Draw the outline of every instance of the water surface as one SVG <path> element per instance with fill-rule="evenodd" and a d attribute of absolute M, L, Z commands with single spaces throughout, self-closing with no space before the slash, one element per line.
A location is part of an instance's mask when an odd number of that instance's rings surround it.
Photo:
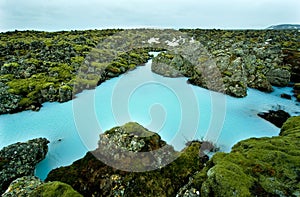
<path fill-rule="evenodd" d="M 46 159 L 39 163 L 36 169 L 36 175 L 43 180 L 53 168 L 69 165 L 76 160 L 83 157 L 88 150 L 96 149 L 100 133 L 113 127 L 131 121 L 136 121 L 151 130 L 159 133 L 164 140 L 171 144 L 178 150 L 182 149 L 188 140 L 201 139 L 207 139 L 213 141 L 220 147 L 222 151 L 228 152 L 234 144 L 241 140 L 252 137 L 277 136 L 281 130 L 270 123 L 258 117 L 257 113 L 272 109 L 277 105 L 292 115 L 296 115 L 300 112 L 300 108 L 294 101 L 280 98 L 281 92 L 291 94 L 292 88 L 275 88 L 275 92 L 268 94 L 249 88 L 247 97 L 239 99 L 217 93 L 198 87 L 187 84 L 185 78 L 166 78 L 151 72 L 151 60 L 145 66 L 141 66 L 134 70 L 119 77 L 106 81 L 94 90 L 85 91 L 77 96 L 75 100 L 64 103 L 45 103 L 39 112 L 27 111 L 15 114 L 0 115 L 0 148 L 19 141 L 25 141 L 39 137 L 44 137 L 50 140 L 49 149 Z"/>

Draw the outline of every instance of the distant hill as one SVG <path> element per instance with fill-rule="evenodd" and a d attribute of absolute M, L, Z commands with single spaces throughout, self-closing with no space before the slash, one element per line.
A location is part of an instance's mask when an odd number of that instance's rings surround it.
<path fill-rule="evenodd" d="M 273 29 L 277 30 L 284 29 L 300 29 L 300 25 L 296 24 L 283 24 L 279 25 L 276 25 L 268 27 L 267 29 Z"/>

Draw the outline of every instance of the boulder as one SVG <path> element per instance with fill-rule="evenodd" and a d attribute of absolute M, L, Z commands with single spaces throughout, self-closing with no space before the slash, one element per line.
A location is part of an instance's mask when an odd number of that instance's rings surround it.
<path fill-rule="evenodd" d="M 283 69 L 278 68 L 269 71 L 266 76 L 269 82 L 273 85 L 283 87 L 288 85 L 290 81 L 290 77 L 291 77 L 290 71 Z"/>
<path fill-rule="evenodd" d="M 12 182 L 11 183 L 6 191 L 2 195 L 2 197 L 6 197 L 21 196 L 30 196 L 30 195 L 32 192 L 34 190 L 43 183 L 41 180 L 33 176 L 25 176 L 15 180 Z"/>
<path fill-rule="evenodd" d="M 13 144 L 3 148 L 0 152 L 0 193 L 4 192 L 12 181 L 18 178 L 25 176 L 33 176 L 36 164 L 43 160 L 47 154 L 48 148 L 47 144 L 50 142 L 44 138 L 37 138 L 39 139 L 30 140 L 27 142 L 22 143 L 20 142 Z"/>
<path fill-rule="evenodd" d="M 288 49 L 284 49 L 283 51 L 284 55 L 284 63 L 288 65 L 290 65 L 291 69 L 291 81 L 297 83 L 299 83 L 300 81 L 300 54 L 299 50 Z"/>
<path fill-rule="evenodd" d="M 278 111 L 273 110 L 269 110 L 271 111 L 259 113 L 258 116 L 270 122 L 276 126 L 280 128 L 287 119 L 291 117 L 290 114 L 282 110 L 276 110 Z"/>
<path fill-rule="evenodd" d="M 279 96 L 282 98 L 284 98 L 290 100 L 292 99 L 292 96 L 288 94 L 286 94 L 284 93 Z"/>

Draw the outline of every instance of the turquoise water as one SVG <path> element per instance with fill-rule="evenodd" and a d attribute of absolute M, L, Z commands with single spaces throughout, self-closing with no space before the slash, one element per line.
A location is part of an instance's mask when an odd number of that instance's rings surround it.
<path fill-rule="evenodd" d="M 131 121 L 136 121 L 151 130 L 159 133 L 163 139 L 174 146 L 178 150 L 182 149 L 188 140 L 205 139 L 212 141 L 218 145 L 222 151 L 228 152 L 236 142 L 252 137 L 275 136 L 279 134 L 279 129 L 270 123 L 260 118 L 255 114 L 272 109 L 277 105 L 293 115 L 297 115 L 300 109 L 293 100 L 282 99 L 279 95 L 283 92 L 291 94 L 291 88 L 275 88 L 275 92 L 268 94 L 252 89 L 248 89 L 248 97 L 240 99 L 234 98 L 193 86 L 186 83 L 186 78 L 166 78 L 151 72 L 151 60 L 144 66 L 140 66 L 135 70 L 105 82 L 94 90 L 85 91 L 77 96 L 75 100 L 64 103 L 45 103 L 39 112 L 27 111 L 15 114 L 0 115 L 0 148 L 19 141 L 24 141 L 38 137 L 45 137 L 50 140 L 49 149 L 46 159 L 37 165 L 36 175 L 42 179 L 46 178 L 47 174 L 54 168 L 67 165 L 84 156 L 87 151 L 96 148 L 100 133 L 115 126 Z"/>

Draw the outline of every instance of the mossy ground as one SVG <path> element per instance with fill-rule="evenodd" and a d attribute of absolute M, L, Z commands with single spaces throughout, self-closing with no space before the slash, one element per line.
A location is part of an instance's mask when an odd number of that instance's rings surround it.
<path fill-rule="evenodd" d="M 105 80 L 115 77 L 131 69 L 134 69 L 137 65 L 145 63 L 150 57 L 147 49 L 134 49 L 122 54 L 121 53 L 115 56 L 105 50 L 97 49 L 97 45 L 108 37 L 123 30 L 113 29 L 109 30 L 68 31 L 56 32 L 17 31 L 13 32 L 1 33 L 0 42 L 0 82 L 8 87 L 7 94 L 11 95 L 4 97 L 2 102 L 15 104 L 10 106 L 5 106 L 6 109 L 1 109 L 0 113 L 15 112 L 27 109 L 39 109 L 43 102 L 52 101 L 64 102 L 70 100 L 77 93 L 85 89 L 90 89 L 94 88 Z M 114 57 L 104 64 L 98 61 L 111 56 Z"/>
<path fill-rule="evenodd" d="M 300 186 L 299 182 L 300 178 L 300 144 L 299 140 L 300 134 L 300 117 L 292 117 L 282 127 L 280 136 L 269 138 L 255 138 L 242 141 L 236 144 L 232 149 L 231 153 L 216 153 L 201 172 L 194 176 L 194 187 L 201 191 L 202 196 L 283 196 L 298 196 L 300 193 Z"/>

